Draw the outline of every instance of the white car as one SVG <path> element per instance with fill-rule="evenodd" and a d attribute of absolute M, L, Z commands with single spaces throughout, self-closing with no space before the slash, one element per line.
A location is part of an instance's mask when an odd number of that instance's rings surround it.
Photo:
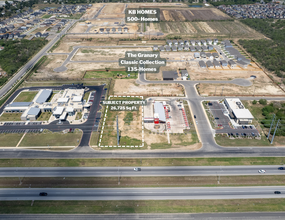
<path fill-rule="evenodd" d="M 141 171 L 141 168 L 134 168 L 134 171 Z"/>
<path fill-rule="evenodd" d="M 267 171 L 263 170 L 259 170 L 258 173 L 265 173 Z"/>

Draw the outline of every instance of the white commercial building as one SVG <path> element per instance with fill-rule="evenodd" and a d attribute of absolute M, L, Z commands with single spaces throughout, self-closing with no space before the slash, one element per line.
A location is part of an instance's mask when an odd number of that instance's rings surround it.
<path fill-rule="evenodd" d="M 230 117 L 234 119 L 238 124 L 250 124 L 254 118 L 249 110 L 245 108 L 239 98 L 226 98 L 224 102 L 229 111 L 230 115 Z"/>

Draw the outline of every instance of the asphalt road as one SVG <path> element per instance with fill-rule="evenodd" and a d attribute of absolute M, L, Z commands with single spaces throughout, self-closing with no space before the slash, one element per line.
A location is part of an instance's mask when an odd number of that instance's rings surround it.
<path fill-rule="evenodd" d="M 172 200 L 195 199 L 249 199 L 254 198 L 258 199 L 265 198 L 285 198 L 285 186 L 264 186 L 260 187 L 257 186 L 253 187 L 186 187 L 164 188 L 0 188 L 0 201 L 11 200 Z M 48 196 L 39 196 L 39 192 L 47 192 Z M 274 191 L 280 191 L 282 194 L 274 194 Z"/>
<path fill-rule="evenodd" d="M 285 175 L 285 170 L 277 170 L 281 166 L 271 165 L 260 165 L 258 166 L 192 166 L 162 167 L 140 167 L 142 171 L 134 171 L 134 167 L 4 167 L 0 168 L 0 177 L 109 177 L 126 176 L 130 177 L 149 176 L 230 176 L 253 175 Z M 257 173 L 260 169 L 266 170 L 266 173 Z"/>
<path fill-rule="evenodd" d="M 153 213 L 131 214 L 4 214 L 0 215 L 0 220 L 9 220 L 24 219 L 33 220 L 37 219 L 44 220 L 79 220 L 92 220 L 96 219 L 105 220 L 138 220 L 143 219 L 162 220 L 166 219 L 177 220 L 175 219 L 184 220 L 269 220 L 278 220 L 285 219 L 285 212 L 248 212 L 244 213 L 184 213 L 172 213 L 168 214 L 164 213 Z"/>

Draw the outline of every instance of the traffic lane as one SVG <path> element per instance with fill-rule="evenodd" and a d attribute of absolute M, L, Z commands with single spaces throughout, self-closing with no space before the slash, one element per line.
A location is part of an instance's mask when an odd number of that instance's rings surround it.
<path fill-rule="evenodd" d="M 106 176 L 104 177 L 115 176 L 215 176 L 220 175 L 220 176 L 243 175 L 285 175 L 285 170 L 278 170 L 278 166 L 273 165 L 271 166 L 219 166 L 179 167 L 140 167 L 142 171 L 134 171 L 134 167 L 85 167 L 87 168 L 80 167 L 76 168 L 70 167 L 48 167 L 16 168 L 0 168 L 0 177 L 16 177 L 20 176 L 31 177 L 99 177 Z M 261 169 L 267 171 L 264 173 L 257 173 Z"/>
<path fill-rule="evenodd" d="M 24 188 L 19 189 L 13 188 L 0 189 L 0 200 L 145 200 L 186 199 L 233 199 L 256 198 L 285 198 L 285 186 L 272 186 L 268 187 L 263 187 L 192 187 L 158 188 L 94 188 L 90 189 L 82 188 Z M 48 196 L 39 196 L 39 192 L 46 192 Z M 282 194 L 274 194 L 275 191 L 280 191 Z"/>

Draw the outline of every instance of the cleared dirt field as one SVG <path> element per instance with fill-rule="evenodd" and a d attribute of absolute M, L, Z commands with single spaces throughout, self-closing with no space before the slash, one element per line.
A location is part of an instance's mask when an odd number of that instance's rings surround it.
<path fill-rule="evenodd" d="M 230 17 L 222 12 L 215 8 L 210 8 L 212 9 L 161 9 L 160 16 L 161 21 L 181 21 L 206 20 L 223 20 L 230 19 Z"/>
<path fill-rule="evenodd" d="M 37 73 L 34 73 L 31 77 L 31 79 L 49 79 L 55 77 L 55 75 L 58 74 L 54 72 L 53 69 L 58 67 L 61 66 L 64 61 L 67 57 L 67 55 L 49 55 L 46 61 L 38 68 Z"/>
<path fill-rule="evenodd" d="M 99 49 L 83 48 L 79 49 L 77 53 L 75 55 L 72 60 L 75 61 L 80 61 L 103 60 L 117 60 L 120 58 L 126 57 L 125 56 L 125 52 L 128 51 L 152 51 L 151 47 L 149 48 L 132 48 L 126 49 L 122 48 L 114 49 Z"/>
<path fill-rule="evenodd" d="M 101 38 L 95 38 L 90 41 L 90 40 L 83 39 L 82 37 L 77 38 L 77 37 L 66 35 L 61 41 L 58 47 L 53 50 L 54 53 L 68 53 L 72 51 L 73 50 L 73 46 L 104 46 L 108 45 L 112 46 L 113 45 L 117 45 L 117 41 L 115 41 L 110 38 L 111 39 Z"/>
<path fill-rule="evenodd" d="M 77 22 L 75 26 L 67 32 L 72 33 L 83 33 L 88 29 L 88 25 L 86 24 L 84 23 L 86 22 Z"/>
<path fill-rule="evenodd" d="M 223 37 L 231 37 L 231 38 L 236 36 L 244 38 L 263 38 L 264 36 L 238 21 L 209 21 L 207 22 L 163 22 L 150 24 L 150 30 L 162 32 L 168 34 L 183 34 L 195 37 L 199 37 L 203 36 L 208 37 L 214 37 L 218 36 Z"/>
<path fill-rule="evenodd" d="M 214 95 L 215 93 L 215 88 L 216 90 L 216 95 L 218 96 L 222 94 L 222 89 L 223 91 L 223 96 L 238 95 L 247 95 L 252 96 L 253 94 L 256 95 L 285 95 L 283 91 L 277 86 L 272 83 L 260 83 L 254 82 L 252 86 L 247 87 L 239 86 L 231 84 L 211 84 L 203 83 L 199 85 L 198 84 L 199 92 L 202 96 Z"/>
<path fill-rule="evenodd" d="M 131 80 L 124 79 L 120 80 L 120 79 L 116 80 L 115 79 L 114 91 L 114 95 L 155 95 L 162 94 L 162 89 L 163 91 L 163 95 L 168 95 L 177 94 L 182 96 L 183 94 L 182 87 L 179 86 L 175 84 L 151 84 L 145 85 L 137 84 L 135 79 L 129 79 Z"/>
<path fill-rule="evenodd" d="M 113 4 L 106 4 L 106 5 L 101 12 L 98 17 L 99 19 L 106 18 L 124 18 L 125 16 L 124 12 L 125 6 L 125 4 L 123 3 L 115 3 Z"/>

